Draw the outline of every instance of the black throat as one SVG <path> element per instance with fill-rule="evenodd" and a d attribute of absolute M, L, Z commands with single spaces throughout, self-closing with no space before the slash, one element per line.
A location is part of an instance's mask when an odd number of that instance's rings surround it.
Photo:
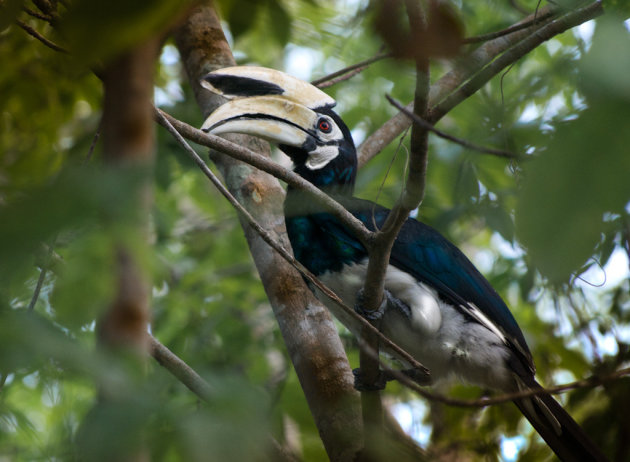
<path fill-rule="evenodd" d="M 293 160 L 295 167 L 294 171 L 327 193 L 333 195 L 344 195 L 351 196 L 354 190 L 357 168 L 357 160 L 356 149 L 350 131 L 340 117 L 330 107 L 326 107 L 315 110 L 332 118 L 340 129 L 344 138 L 338 142 L 337 148 L 340 153 L 326 165 L 318 169 L 310 169 L 306 164 L 309 155 L 304 149 L 283 145 L 279 147 Z M 293 187 L 289 186 L 288 192 L 292 192 Z"/>

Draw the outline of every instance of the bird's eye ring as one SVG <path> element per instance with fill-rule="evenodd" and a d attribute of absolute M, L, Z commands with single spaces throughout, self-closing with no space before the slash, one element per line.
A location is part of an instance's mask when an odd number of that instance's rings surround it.
<path fill-rule="evenodd" d="M 330 133 L 332 130 L 332 125 L 327 119 L 323 118 L 320 118 L 318 122 L 318 128 L 321 132 L 326 133 Z"/>

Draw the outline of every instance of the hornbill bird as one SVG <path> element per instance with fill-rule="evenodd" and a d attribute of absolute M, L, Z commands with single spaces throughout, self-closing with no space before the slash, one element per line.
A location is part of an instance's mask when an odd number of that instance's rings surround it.
<path fill-rule="evenodd" d="M 466 382 L 507 392 L 541 388 L 534 378 L 535 367 L 523 334 L 505 303 L 489 283 L 459 249 L 430 226 L 409 217 L 404 224 L 393 246 L 385 280 L 385 297 L 379 311 L 381 331 L 430 370 L 433 379 L 438 380 L 455 376 Z M 212 134 L 241 133 L 257 136 L 274 143 L 292 159 L 297 173 L 337 199 L 370 230 L 382 227 L 389 210 L 370 202 L 352 197 L 357 169 L 356 151 L 349 129 L 333 110 L 336 101 L 316 87 L 278 71 L 259 67 L 231 67 L 212 72 L 200 81 L 204 87 L 229 99 L 209 116 L 201 129 Z M 285 204 L 286 226 L 295 257 L 350 306 L 356 306 L 366 275 L 368 255 L 366 248 L 337 218 L 316 205 L 298 189 L 288 186 Z M 559 458 L 565 461 L 601 461 L 607 459 L 556 400 L 547 393 L 519 399 L 514 402 Z M 326 303 L 333 314 L 355 334 L 360 331 L 356 321 L 335 304 Z"/>

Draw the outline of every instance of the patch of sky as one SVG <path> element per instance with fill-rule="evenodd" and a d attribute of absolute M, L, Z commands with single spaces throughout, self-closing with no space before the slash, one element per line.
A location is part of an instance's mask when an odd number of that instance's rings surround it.
<path fill-rule="evenodd" d="M 592 43 L 592 39 L 595 28 L 595 20 L 590 20 L 578 26 L 573 29 L 573 33 L 584 42 L 585 48 L 587 52 Z"/>
<path fill-rule="evenodd" d="M 163 86 L 154 88 L 154 99 L 156 106 L 160 107 L 167 106 L 171 106 L 178 102 L 183 100 L 184 95 L 180 80 L 181 71 L 180 66 L 180 56 L 178 51 L 175 46 L 168 44 L 163 47 L 159 60 L 160 60 L 162 76 L 167 81 Z"/>
<path fill-rule="evenodd" d="M 554 56 L 557 52 L 563 48 L 563 46 L 559 41 L 555 39 L 552 39 L 546 42 L 545 41 L 545 46 L 550 56 Z"/>
<path fill-rule="evenodd" d="M 520 452 L 526 444 L 526 440 L 523 436 L 509 437 L 503 437 L 501 439 L 500 444 L 501 458 L 507 462 L 510 462 L 518 460 L 518 456 Z"/>
<path fill-rule="evenodd" d="M 323 60 L 323 53 L 320 51 L 291 44 L 288 44 L 284 60 L 284 68 L 287 73 L 300 79 L 306 81 L 312 80 L 312 75 L 316 65 Z"/>
<path fill-rule="evenodd" d="M 367 133 L 365 129 L 360 126 L 356 126 L 351 130 L 351 134 L 355 144 L 357 146 L 362 143 L 365 139 L 367 135 Z"/>
<path fill-rule="evenodd" d="M 428 407 L 424 401 L 416 400 L 402 403 L 397 403 L 391 406 L 391 411 L 405 433 L 415 440 L 419 444 L 424 448 L 428 444 L 431 433 L 431 426 L 422 423 L 428 411 Z"/>
<path fill-rule="evenodd" d="M 629 262 L 627 252 L 618 246 L 613 252 L 603 268 L 598 264 L 593 265 L 576 280 L 576 285 L 588 292 L 595 291 L 601 287 L 605 286 L 609 289 L 618 286 L 630 277 Z"/>

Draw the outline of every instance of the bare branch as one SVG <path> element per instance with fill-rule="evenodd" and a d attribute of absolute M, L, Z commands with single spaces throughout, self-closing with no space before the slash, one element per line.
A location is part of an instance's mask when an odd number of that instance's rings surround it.
<path fill-rule="evenodd" d="M 156 115 L 159 123 L 170 132 L 212 183 L 254 230 L 259 234 L 261 238 L 295 268 L 328 297 L 337 304 L 350 316 L 381 341 L 394 353 L 413 367 L 428 375 L 429 371 L 405 351 L 381 333 L 367 321 L 344 303 L 340 298 L 299 262 L 271 236 L 225 187 L 171 123 L 167 115 L 156 108 Z"/>
<path fill-rule="evenodd" d="M 319 303 L 308 289 L 299 273 L 272 249 L 249 224 L 241 220 L 246 239 L 293 365 L 327 453 L 332 460 L 350 460 L 361 447 L 355 436 L 361 432 L 359 396 L 353 386 L 351 370 L 342 344 L 328 311 Z M 221 23 L 210 3 L 204 3 L 192 9 L 190 15 L 174 32 L 175 42 L 202 114 L 210 114 L 222 102 L 221 98 L 202 88 L 199 82 L 204 75 L 219 68 L 236 65 L 223 32 Z M 284 190 L 274 177 L 219 152 L 211 151 L 210 155 L 221 172 L 230 191 L 252 214 L 260 224 L 285 245 L 289 245 L 283 220 Z M 254 137 L 233 136 L 239 143 L 256 152 L 269 154 L 269 146 Z"/>
<path fill-rule="evenodd" d="M 550 8 L 538 14 L 534 13 L 534 17 L 529 18 L 504 29 L 498 31 L 465 38 L 462 42 L 467 44 L 483 42 L 504 36 L 530 27 L 536 25 L 538 25 L 557 15 L 557 12 L 552 10 Z"/>
<path fill-rule="evenodd" d="M 25 12 L 29 15 L 35 18 L 51 23 L 53 19 L 51 16 L 32 10 L 29 8 L 23 5 L 22 10 Z"/>
<path fill-rule="evenodd" d="M 396 370 L 392 370 L 387 368 L 398 381 L 422 396 L 430 400 L 440 402 L 447 405 L 456 407 L 475 408 L 491 406 L 533 396 L 545 394 L 560 394 L 571 390 L 587 388 L 593 388 L 621 378 L 630 375 L 630 368 L 621 369 L 610 374 L 602 376 L 594 376 L 568 383 L 546 388 L 530 389 L 518 392 L 502 394 L 498 396 L 488 398 L 486 397 L 476 400 L 463 400 L 452 398 L 436 393 L 428 392 L 419 386 L 400 371 Z"/>
<path fill-rule="evenodd" d="M 369 250 L 369 257 L 366 278 L 363 284 L 362 308 L 368 312 L 378 310 L 384 299 L 384 283 L 389 264 L 392 246 L 399 231 L 406 219 L 410 210 L 419 204 L 423 196 L 426 170 L 427 150 L 427 131 L 417 126 L 413 126 L 411 138 L 411 153 L 409 164 L 407 181 L 402 194 L 395 207 L 388 215 L 381 231 L 376 233 L 372 246 Z M 362 394 L 363 412 L 366 435 L 365 447 L 368 454 L 376 452 L 373 435 L 383 427 L 383 411 L 380 395 L 377 391 L 364 390 Z M 363 341 L 360 351 L 360 363 L 362 379 L 368 384 L 376 383 L 380 374 L 378 357 L 379 345 L 378 338 L 364 328 L 361 333 Z M 427 112 L 427 100 L 429 85 L 429 59 L 418 57 L 416 61 L 416 78 L 415 111 L 423 115 Z M 415 2 L 406 1 L 411 30 L 420 33 L 426 26 L 423 12 Z M 374 350 L 376 358 L 369 353 Z"/>
<path fill-rule="evenodd" d="M 333 79 L 326 81 L 316 86 L 321 89 L 330 87 L 336 84 L 350 79 L 356 75 L 360 73 L 369 66 L 363 66 L 355 69 L 343 75 Z"/>
<path fill-rule="evenodd" d="M 367 248 L 370 244 L 371 234 L 362 223 L 346 210 L 343 206 L 302 177 L 271 160 L 244 147 L 220 137 L 208 134 L 174 118 L 161 110 L 157 109 L 157 114 L 162 116 L 184 137 L 196 143 L 219 151 L 255 167 L 280 179 L 295 187 L 308 192 L 320 204 L 342 221 Z M 158 122 L 167 128 L 159 117 Z"/>
<path fill-rule="evenodd" d="M 53 242 L 48 248 L 47 254 L 43 263 L 40 269 L 40 274 L 39 274 L 35 289 L 27 309 L 30 313 L 33 310 L 38 299 L 50 264 L 54 250 L 54 243 L 56 239 L 53 239 Z"/>
<path fill-rule="evenodd" d="M 211 386 L 195 371 L 192 368 L 149 333 L 149 350 L 152 357 L 162 366 L 170 372 L 191 391 L 200 398 L 205 401 L 209 401 L 212 399 L 213 391 Z"/>
<path fill-rule="evenodd" d="M 566 31 L 603 13 L 601 1 L 597 1 L 587 6 L 568 13 L 542 26 L 529 36 L 515 44 L 467 81 L 459 88 L 432 108 L 428 120 L 434 124 L 453 108 L 473 94 L 498 73 L 521 58 L 544 42 L 561 33 Z"/>
<path fill-rule="evenodd" d="M 64 53 L 68 53 L 68 51 L 62 47 L 56 44 L 43 36 L 33 28 L 20 20 L 16 20 L 16 24 L 24 30 L 30 35 L 48 47 L 56 51 Z"/>
<path fill-rule="evenodd" d="M 380 53 L 372 57 L 339 70 L 323 77 L 312 81 L 311 84 L 320 88 L 325 88 L 333 85 L 341 81 L 346 80 L 360 72 L 366 68 L 371 64 L 380 60 L 388 58 L 393 55 L 390 53 Z M 350 74 L 350 76 L 346 76 L 346 74 Z M 338 77 L 343 77 L 339 79 Z"/>
<path fill-rule="evenodd" d="M 530 27 L 516 31 L 506 36 L 501 36 L 485 43 L 468 55 L 458 61 L 453 69 L 441 77 L 431 88 L 429 99 L 430 112 L 432 116 L 429 121 L 434 123 L 440 118 L 436 118 L 435 107 L 457 92 L 458 87 L 462 89 L 459 100 L 451 100 L 448 107 L 442 108 L 449 110 L 469 96 L 503 69 L 519 59 L 527 52 L 539 45 L 553 36 L 563 32 L 572 27 L 595 17 L 602 13 L 601 2 L 598 1 L 576 12 L 570 12 L 555 20 L 544 24 L 534 23 L 535 18 L 547 17 L 551 10 L 547 6 L 516 24 L 531 23 Z M 409 118 L 400 111 L 365 140 L 358 148 L 359 166 L 363 165 L 376 155 L 392 141 L 411 125 Z M 528 38 L 534 42 L 531 48 L 521 55 L 511 55 L 500 65 L 496 63 L 495 59 L 511 48 Z M 540 38 L 538 29 L 547 29 L 547 34 L 554 33 L 546 38 Z M 572 18 L 570 26 L 565 24 L 567 17 Z M 411 111 L 414 105 L 410 104 L 405 107 Z M 468 83 L 475 79 L 474 85 Z M 559 20 L 563 27 L 558 26 Z"/>
<path fill-rule="evenodd" d="M 465 400 L 454 398 L 438 393 L 428 391 L 399 369 L 394 369 L 382 360 L 373 349 L 368 348 L 367 352 L 373 359 L 378 361 L 382 370 L 386 372 L 391 377 L 399 382 L 404 386 L 425 398 L 429 400 L 456 407 L 473 408 L 485 407 L 504 403 L 523 398 L 544 394 L 558 394 L 577 389 L 588 388 L 592 388 L 621 378 L 630 375 L 630 367 L 618 370 L 609 374 L 603 375 L 595 375 L 591 377 L 551 387 L 542 387 L 535 389 L 529 389 L 511 393 L 505 393 L 492 397 L 485 397 L 474 400 Z"/>
<path fill-rule="evenodd" d="M 513 159 L 521 159 L 523 156 L 508 151 L 485 147 L 480 146 L 466 140 L 448 134 L 436 128 L 431 124 L 410 111 L 389 95 L 385 95 L 388 101 L 395 107 L 412 120 L 416 124 L 444 139 L 454 142 L 462 146 L 472 150 L 497 156 L 498 157 Z"/>

